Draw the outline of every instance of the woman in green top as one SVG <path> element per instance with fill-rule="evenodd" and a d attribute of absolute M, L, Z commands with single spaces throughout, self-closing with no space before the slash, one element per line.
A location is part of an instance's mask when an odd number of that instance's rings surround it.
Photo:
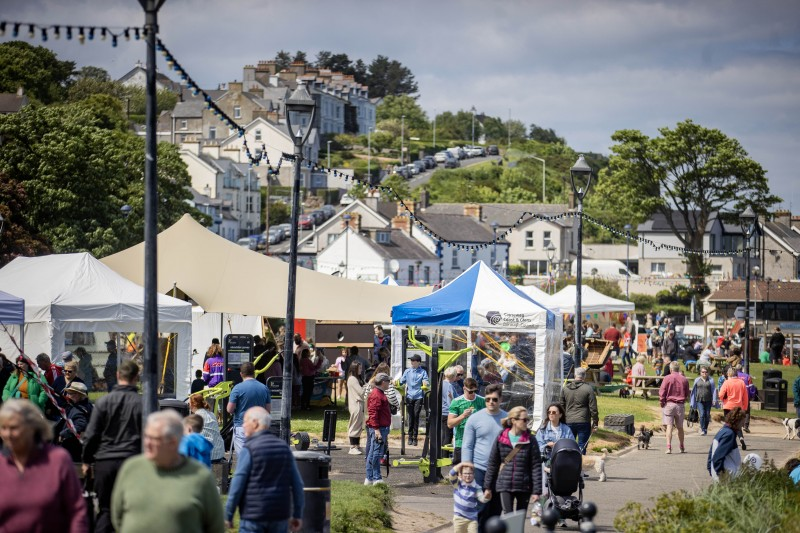
<path fill-rule="evenodd" d="M 2 399 L 4 402 L 11 398 L 22 398 L 27 399 L 34 403 L 43 413 L 47 402 L 47 396 L 24 356 L 18 356 L 16 363 L 16 369 L 9 378 L 3 390 Z"/>

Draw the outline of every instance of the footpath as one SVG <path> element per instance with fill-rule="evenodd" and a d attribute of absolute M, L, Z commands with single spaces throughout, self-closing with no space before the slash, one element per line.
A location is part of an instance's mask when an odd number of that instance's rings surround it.
<path fill-rule="evenodd" d="M 599 509 L 595 521 L 598 531 L 615 531 L 613 524 L 617 512 L 628 502 L 637 501 L 647 504 L 663 493 L 679 490 L 693 491 L 711 484 L 711 479 L 706 469 L 707 454 L 714 435 L 722 425 L 712 421 L 708 436 L 701 436 L 695 427 L 686 430 L 686 454 L 679 454 L 677 435 L 673 435 L 673 454 L 665 455 L 666 441 L 663 433 L 658 433 L 652 438 L 649 450 L 637 450 L 635 446 L 610 455 L 606 462 L 607 481 L 601 483 L 595 470 L 589 466 L 586 470 L 590 475 L 584 490 L 584 501 L 594 502 Z M 414 467 L 392 468 L 386 481 L 395 491 L 394 531 L 406 533 L 452 530 L 452 490 L 449 484 L 425 484 L 418 469 Z M 750 434 L 745 434 L 747 449 L 742 456 L 752 452 L 774 461 L 777 466 L 782 466 L 788 458 L 800 452 L 800 440 L 783 440 L 784 430 L 779 419 L 752 421 Z M 345 446 L 333 452 L 331 479 L 346 479 L 361 483 L 364 479 L 364 457 L 347 454 L 349 447 Z M 399 457 L 399 443 L 390 442 L 390 452 L 395 457 Z M 579 531 L 577 522 L 568 522 L 568 528 L 557 528 L 564 531 Z M 419 456 L 418 447 L 407 448 L 405 457 Z M 525 531 L 542 531 L 527 523 Z M 587 463 L 593 463 L 594 456 L 588 456 Z"/>

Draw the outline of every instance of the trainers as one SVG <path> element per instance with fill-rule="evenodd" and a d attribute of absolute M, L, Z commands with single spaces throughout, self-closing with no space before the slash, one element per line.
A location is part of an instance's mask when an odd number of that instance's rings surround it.
<path fill-rule="evenodd" d="M 750 429 L 748 427 L 744 427 L 743 430 L 746 433 L 750 433 Z"/>
<path fill-rule="evenodd" d="M 668 446 L 665 453 L 667 454 L 671 454 L 672 452 L 671 446 Z"/>
<path fill-rule="evenodd" d="M 375 480 L 372 484 L 374 485 L 383 484 L 385 483 L 383 479 L 377 479 L 379 480 Z"/>
<path fill-rule="evenodd" d="M 744 452 L 745 451 L 747 450 L 747 447 L 745 442 L 744 439 L 742 439 L 740 440 L 741 448 Z"/>
<path fill-rule="evenodd" d="M 356 447 L 351 447 L 348 453 L 350 455 L 359 455 L 363 453 Z"/>
<path fill-rule="evenodd" d="M 680 446 L 680 453 L 686 453 L 684 446 Z"/>
<path fill-rule="evenodd" d="M 373 484 L 371 480 L 367 479 L 364 480 L 364 485 L 366 486 L 371 485 Z"/>

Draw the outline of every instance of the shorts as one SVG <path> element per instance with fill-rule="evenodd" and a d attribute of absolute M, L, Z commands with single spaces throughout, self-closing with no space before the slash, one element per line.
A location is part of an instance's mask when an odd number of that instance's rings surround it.
<path fill-rule="evenodd" d="M 677 427 L 683 427 L 685 415 L 685 404 L 681 403 L 667 402 L 665 406 L 662 409 L 662 423 L 665 425 L 674 425 Z"/>

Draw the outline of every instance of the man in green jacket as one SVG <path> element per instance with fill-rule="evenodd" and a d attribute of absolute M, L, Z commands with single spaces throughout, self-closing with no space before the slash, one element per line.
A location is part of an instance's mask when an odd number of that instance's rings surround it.
<path fill-rule="evenodd" d="M 561 402 L 565 409 L 566 422 L 576 437 L 582 452 L 585 455 L 589 437 L 598 428 L 599 417 L 595 392 L 593 387 L 584 381 L 586 372 L 585 368 L 580 367 L 575 369 L 575 380 L 564 387 L 561 393 Z"/>
<path fill-rule="evenodd" d="M 48 400 L 45 392 L 24 356 L 20 355 L 17 359 L 16 364 L 16 369 L 8 379 L 2 393 L 2 398 L 3 402 L 11 398 L 24 398 L 29 400 L 39 407 L 43 413 Z"/>

